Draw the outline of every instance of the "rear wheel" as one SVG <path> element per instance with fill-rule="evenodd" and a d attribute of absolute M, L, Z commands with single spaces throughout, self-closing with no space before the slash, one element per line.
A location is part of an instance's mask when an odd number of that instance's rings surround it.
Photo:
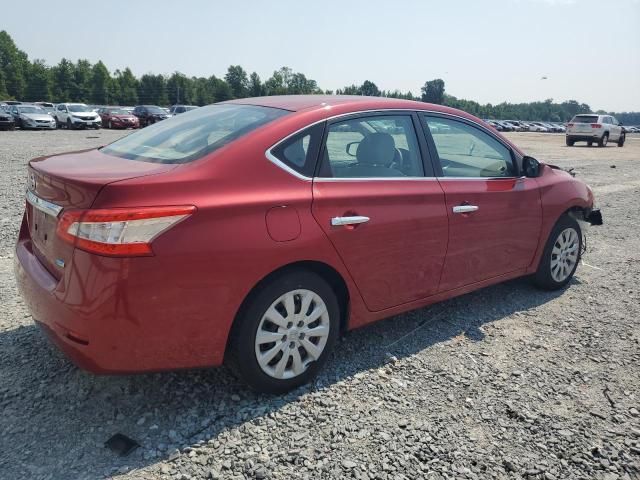
<path fill-rule="evenodd" d="M 607 144 L 609 139 L 609 135 L 610 134 L 606 133 L 598 140 L 598 146 L 601 147 L 606 147 Z"/>
<path fill-rule="evenodd" d="M 545 290 L 555 290 L 564 287 L 572 278 L 577 268 L 580 258 L 582 246 L 582 236 L 581 229 L 577 221 L 566 213 L 558 221 L 549 235 L 538 269 L 533 278 L 535 285 Z"/>
<path fill-rule="evenodd" d="M 567 137 L 566 140 L 566 146 L 572 147 L 573 145 L 574 147 L 574 140 L 571 139 Z"/>
<path fill-rule="evenodd" d="M 588 141 L 587 144 L 590 148 L 593 144 L 593 143 L 592 141 Z"/>
<path fill-rule="evenodd" d="M 239 377 L 255 390 L 267 393 L 282 393 L 306 383 L 317 374 L 326 361 L 338 336 L 340 311 L 337 298 L 331 287 L 317 274 L 304 270 L 297 270 L 276 277 L 254 292 L 236 320 L 231 335 L 226 362 Z"/>
<path fill-rule="evenodd" d="M 618 140 L 617 145 L 619 147 L 623 147 L 626 139 L 626 134 L 622 133 L 624 134 L 621 134 Z"/>

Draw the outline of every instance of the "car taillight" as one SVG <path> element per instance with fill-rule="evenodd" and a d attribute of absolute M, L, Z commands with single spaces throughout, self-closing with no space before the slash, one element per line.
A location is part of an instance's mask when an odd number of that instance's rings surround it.
<path fill-rule="evenodd" d="M 575 125 L 572 123 L 568 123 L 567 127 L 568 125 L 568 127 L 572 127 Z"/>
<path fill-rule="evenodd" d="M 112 256 L 145 256 L 154 255 L 150 243 L 161 234 L 195 212 L 196 206 L 170 206 L 168 207 L 152 207 L 74 210 L 64 211 L 57 226 L 57 234 L 64 240 L 83 250 L 101 255 Z"/>
<path fill-rule="evenodd" d="M 601 126 L 601 124 L 597 123 L 592 123 L 591 126 L 593 128 L 600 128 Z"/>

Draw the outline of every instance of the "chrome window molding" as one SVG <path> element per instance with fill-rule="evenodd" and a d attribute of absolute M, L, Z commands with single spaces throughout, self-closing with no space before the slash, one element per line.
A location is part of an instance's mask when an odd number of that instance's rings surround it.
<path fill-rule="evenodd" d="M 44 213 L 57 217 L 63 209 L 63 207 L 47 201 L 39 197 L 29 190 L 27 190 L 26 194 L 26 198 L 27 202 L 35 208 Z"/>
<path fill-rule="evenodd" d="M 310 123 L 281 139 L 270 147 L 265 152 L 265 157 L 270 161 L 283 170 L 297 178 L 308 182 L 315 181 L 323 182 L 366 181 L 376 181 L 387 180 L 391 181 L 406 180 L 415 181 L 452 179 L 453 180 L 485 180 L 493 178 L 518 178 L 516 177 L 427 177 L 359 177 L 350 178 L 340 177 L 309 177 L 304 175 L 290 167 L 273 155 L 272 150 L 290 138 L 307 129 L 320 123 L 327 122 L 344 117 L 355 116 L 360 114 L 404 112 L 422 114 L 435 114 L 460 119 L 476 125 L 493 138 L 511 151 L 513 151 L 512 147 L 493 134 L 487 127 L 487 126 L 473 120 L 459 115 L 437 111 L 417 109 L 397 108 L 386 108 L 380 109 L 364 110 L 339 114 L 332 116 Z"/>

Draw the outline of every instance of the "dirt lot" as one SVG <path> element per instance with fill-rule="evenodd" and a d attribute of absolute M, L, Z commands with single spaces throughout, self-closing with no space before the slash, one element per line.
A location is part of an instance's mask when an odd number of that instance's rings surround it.
<path fill-rule="evenodd" d="M 624 148 L 564 147 L 564 136 L 548 134 L 511 134 L 512 138 L 530 154 L 545 161 L 576 169 L 578 176 L 593 185 L 606 225 L 588 230 L 588 252 L 568 290 L 552 293 L 537 291 L 524 280 L 513 281 L 385 321 L 345 336 L 317 383 L 281 397 L 260 396 L 250 392 L 224 369 L 121 377 L 96 377 L 76 369 L 42 338 L 18 296 L 12 275 L 13 245 L 22 213 L 26 161 L 38 155 L 105 144 L 123 133 L 104 131 L 0 132 L 0 408 L 0 479 L 87 479 L 109 477 L 144 479 L 256 478 L 459 479 L 511 478 L 636 480 L 640 478 L 640 236 L 640 138 L 629 138 Z M 104 447 L 105 440 L 118 431 L 137 440 L 142 447 L 123 459 Z"/>

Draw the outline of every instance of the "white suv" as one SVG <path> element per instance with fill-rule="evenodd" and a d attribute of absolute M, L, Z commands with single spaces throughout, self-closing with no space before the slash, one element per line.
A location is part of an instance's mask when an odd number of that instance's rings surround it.
<path fill-rule="evenodd" d="M 57 105 L 55 109 L 55 114 L 56 122 L 58 127 L 65 127 L 69 129 L 86 128 L 88 127 L 98 129 L 101 127 L 101 118 L 95 111 L 84 104 L 78 103 L 63 103 Z"/>
<path fill-rule="evenodd" d="M 575 115 L 567 125 L 566 134 L 566 146 L 573 146 L 576 141 L 586 141 L 590 147 L 595 141 L 599 147 L 605 147 L 609 141 L 617 142 L 618 147 L 623 147 L 625 140 L 625 133 L 620 123 L 612 116 L 608 115 L 586 114 Z"/>

